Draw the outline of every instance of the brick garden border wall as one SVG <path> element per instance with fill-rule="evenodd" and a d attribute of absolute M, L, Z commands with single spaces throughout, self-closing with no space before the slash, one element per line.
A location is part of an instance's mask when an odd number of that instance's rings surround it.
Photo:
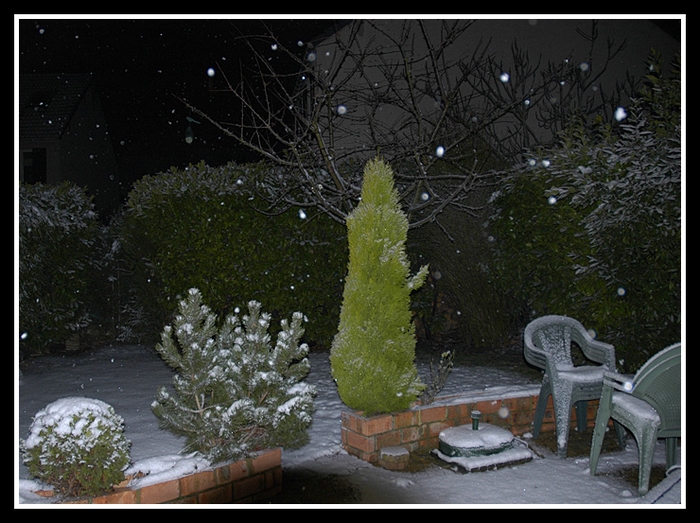
<path fill-rule="evenodd" d="M 480 423 L 488 423 L 508 429 L 517 437 L 532 430 L 535 408 L 539 395 L 539 385 L 534 388 L 478 393 L 437 398 L 432 404 L 424 406 L 419 405 L 407 411 L 366 417 L 358 412 L 343 412 L 341 416 L 341 445 L 346 452 L 371 463 L 380 463 L 381 449 L 401 447 L 410 452 L 420 451 L 427 452 L 438 447 L 440 431 L 448 428 L 472 423 L 471 412 L 476 409 L 481 412 Z M 552 400 L 550 396 L 540 432 L 555 431 L 555 424 Z M 594 427 L 598 401 L 589 401 L 587 414 L 588 426 Z M 572 426 L 575 425 L 576 415 L 572 412 Z"/>
<path fill-rule="evenodd" d="M 212 469 L 203 471 L 164 482 L 133 489 L 129 487 L 117 487 L 110 493 L 101 496 L 68 503 L 75 504 L 212 504 L 257 503 L 281 492 L 282 484 L 281 449 L 272 449 L 254 457 L 248 458 Z"/>
<path fill-rule="evenodd" d="M 371 463 L 380 464 L 381 450 L 390 447 L 400 447 L 409 452 L 427 452 L 438 447 L 440 432 L 447 428 L 471 423 L 471 411 L 481 411 L 481 422 L 507 428 L 517 437 L 531 431 L 540 388 L 532 388 L 440 397 L 428 406 L 418 405 L 408 411 L 365 417 L 358 412 L 341 412 L 341 445 L 347 453 Z M 168 481 L 139 488 L 119 487 L 106 495 L 71 503 L 98 504 L 208 504 L 257 503 L 280 493 L 282 489 L 281 449 L 273 449 L 254 457 Z M 552 401 L 550 396 L 541 428 L 542 432 L 554 431 L 555 427 Z M 597 410 L 597 401 L 588 401 L 588 427 L 593 427 Z M 576 418 L 572 411 L 572 427 Z"/>

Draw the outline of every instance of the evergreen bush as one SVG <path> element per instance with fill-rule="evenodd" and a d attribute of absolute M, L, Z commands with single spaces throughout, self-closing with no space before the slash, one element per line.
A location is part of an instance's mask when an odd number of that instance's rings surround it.
<path fill-rule="evenodd" d="M 124 471 L 130 463 L 129 451 L 130 443 L 125 437 L 123 431 L 123 419 L 115 413 L 113 407 L 99 400 L 79 397 L 68 397 L 53 402 L 35 415 L 28 438 L 20 443 L 25 461 L 31 475 L 53 486 L 59 493 L 69 496 L 94 496 L 110 490 L 112 486 L 124 480 Z"/>
<path fill-rule="evenodd" d="M 308 311 L 310 318 L 306 331 L 308 342 L 328 347 L 337 326 L 347 256 L 343 228 L 324 215 L 292 208 L 272 215 L 263 213 L 268 204 L 257 194 L 264 192 L 266 178 L 275 174 L 264 164 L 239 165 L 231 163 L 217 168 L 202 164 L 142 178 L 131 191 L 123 221 L 121 241 L 129 270 L 133 294 L 130 301 L 128 325 L 135 336 L 160 332 L 176 312 L 178 300 L 192 287 L 199 288 L 205 302 L 222 318 L 251 299 L 265 304 L 273 317 L 278 318 L 286 311 L 298 309 Z"/>
<path fill-rule="evenodd" d="M 360 202 L 347 219 L 349 260 L 338 330 L 331 348 L 331 366 L 341 399 L 348 406 L 369 415 L 407 409 L 423 388 L 415 364 L 415 327 L 411 320 L 410 293 L 422 285 L 427 273 L 427 266 L 423 266 L 414 276 L 410 276 L 410 268 L 405 249 L 408 227 L 408 221 L 400 206 L 391 168 L 379 158 L 368 162 L 365 168 Z"/>
<path fill-rule="evenodd" d="M 441 219 L 444 225 L 430 223 L 409 231 L 409 255 L 421 261 L 429 261 L 431 272 L 430 280 L 413 296 L 413 306 L 422 305 L 417 311 L 427 337 L 433 336 L 438 339 L 444 335 L 452 336 L 456 334 L 468 349 L 500 349 L 510 344 L 518 329 L 516 319 L 518 311 L 494 279 L 492 268 L 492 248 L 488 230 L 485 225 L 488 219 L 488 212 L 485 208 L 473 216 L 451 209 L 445 209 Z"/>
<path fill-rule="evenodd" d="M 161 356 L 177 373 L 173 380 L 173 392 L 162 386 L 151 406 L 163 427 L 186 438 L 186 451 L 196 451 L 213 463 L 238 459 L 261 449 L 279 446 L 289 449 L 297 448 L 308 441 L 307 428 L 311 421 L 315 388 L 303 382 L 309 370 L 308 346 L 300 341 L 304 331 L 302 313 L 294 313 L 291 322 L 283 319 L 274 347 L 269 332 L 271 316 L 261 311 L 261 304 L 252 300 L 248 305 L 249 312 L 240 319 L 235 315 L 228 315 L 221 326 L 217 326 L 217 317 L 202 301 L 202 294 L 196 289 L 190 289 L 187 298 L 182 300 L 174 323 L 163 330 L 157 349 Z"/>
<path fill-rule="evenodd" d="M 573 316 L 615 347 L 621 371 L 631 372 L 660 349 L 681 339 L 681 196 L 680 73 L 673 70 L 668 77 L 659 76 L 660 63 L 653 61 L 650 65 L 649 84 L 626 110 L 625 118 L 613 125 L 598 122 L 590 128 L 579 121 L 572 122 L 556 147 L 533 154 L 533 162 L 512 169 L 494 198 L 498 211 L 493 221 L 493 233 L 496 240 L 498 281 L 535 316 L 551 313 Z"/>
<path fill-rule="evenodd" d="M 42 353 L 57 345 L 63 345 L 70 336 L 89 324 L 90 318 L 86 305 L 89 299 L 92 280 L 94 276 L 94 247 L 99 231 L 99 225 L 92 201 L 85 191 L 71 183 L 66 182 L 59 185 L 19 184 L 19 327 L 23 337 L 23 343 L 36 353 Z"/>

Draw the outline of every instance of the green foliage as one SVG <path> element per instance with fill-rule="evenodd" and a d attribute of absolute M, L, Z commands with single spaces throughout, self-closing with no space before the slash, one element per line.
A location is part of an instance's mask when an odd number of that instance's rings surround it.
<path fill-rule="evenodd" d="M 417 311 L 423 324 L 431 334 L 457 334 L 467 347 L 483 349 L 500 348 L 508 344 L 518 329 L 514 319 L 518 311 L 496 283 L 491 268 L 492 242 L 484 223 L 487 219 L 486 211 L 473 217 L 452 209 L 445 209 L 442 218 L 443 226 L 430 223 L 409 232 L 409 252 L 415 259 L 429 261 L 431 269 L 431 279 L 414 296 L 413 306 L 422 305 Z M 442 299 L 441 308 L 435 308 L 437 297 Z M 452 327 L 455 332 L 442 332 Z M 446 321 L 450 315 L 452 321 Z M 448 232 L 448 237 L 442 229 Z"/>
<path fill-rule="evenodd" d="M 416 342 L 410 307 L 410 293 L 422 285 L 427 273 L 427 265 L 412 277 L 405 250 L 408 222 L 399 205 L 391 168 L 380 159 L 369 161 L 365 169 L 360 203 L 347 219 L 349 254 L 348 275 L 346 279 L 338 331 L 331 348 L 332 373 L 337 383 L 341 399 L 351 408 L 363 411 L 368 415 L 406 409 L 422 390 L 414 360 Z"/>
<path fill-rule="evenodd" d="M 310 312 L 311 319 L 306 329 L 309 342 L 328 346 L 337 326 L 347 254 L 342 227 L 325 216 L 307 210 L 308 217 L 302 219 L 297 208 L 274 215 L 263 214 L 259 209 L 266 205 L 256 194 L 265 190 L 265 178 L 274 175 L 265 165 L 227 165 L 215 168 L 201 164 L 182 170 L 173 168 L 169 172 L 140 179 L 130 194 L 121 235 L 124 250 L 130 262 L 133 283 L 132 318 L 141 322 L 132 321 L 137 332 L 159 332 L 169 321 L 177 306 L 177 298 L 193 286 L 200 289 L 206 302 L 221 317 L 252 299 L 266 304 L 276 318 L 285 310 L 303 309 Z"/>
<path fill-rule="evenodd" d="M 130 463 L 129 450 L 130 443 L 125 437 L 123 431 L 123 419 L 115 413 L 113 407 L 99 400 L 76 397 L 71 397 L 54 401 L 36 414 L 30 429 L 30 436 L 21 445 L 25 463 L 31 475 L 53 486 L 58 492 L 68 496 L 97 495 L 109 490 L 124 479 L 124 471 Z"/>
<path fill-rule="evenodd" d="M 672 93 L 680 87 L 677 79 L 655 78 L 653 105 L 648 95 L 637 100 L 627 110 L 627 118 L 615 127 L 598 123 L 592 130 L 579 123 L 570 126 L 557 148 L 540 152 L 532 158 L 548 159 L 514 169 L 507 177 L 495 201 L 499 211 L 493 223 L 493 233 L 497 240 L 499 281 L 536 316 L 551 313 L 570 315 L 596 331 L 600 338 L 614 344 L 621 368 L 632 371 L 660 349 L 680 339 L 681 285 L 681 188 L 680 119 L 671 117 L 679 108 Z"/>
<path fill-rule="evenodd" d="M 278 446 L 295 448 L 307 443 L 315 388 L 302 382 L 309 370 L 308 345 L 299 342 L 303 334 L 303 314 L 294 312 L 291 323 L 283 319 L 274 348 L 268 331 L 271 321 L 270 314 L 262 313 L 260 303 L 249 302 L 249 314 L 240 319 L 233 315 L 227 316 L 219 328 L 216 317 L 202 301 L 201 293 L 196 289 L 190 289 L 187 299 L 180 301 L 179 312 L 172 326 L 165 326 L 157 349 L 165 361 L 179 373 L 173 379 L 174 395 L 162 386 L 152 407 L 163 427 L 186 438 L 186 450 L 198 452 L 213 463 L 238 459 L 260 449 Z"/>
<path fill-rule="evenodd" d="M 64 343 L 73 333 L 86 326 L 90 320 L 86 306 L 93 276 L 94 247 L 99 229 L 98 223 L 91 199 L 83 190 L 68 182 L 52 186 L 40 184 L 30 185 L 20 184 L 19 193 L 19 299 L 20 333 L 26 333 L 25 343 L 35 352 L 45 352 L 54 345 Z"/>

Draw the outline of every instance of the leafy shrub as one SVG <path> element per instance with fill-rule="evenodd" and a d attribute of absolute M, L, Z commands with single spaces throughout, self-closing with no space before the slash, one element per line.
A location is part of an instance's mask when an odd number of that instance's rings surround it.
<path fill-rule="evenodd" d="M 264 189 L 265 177 L 273 175 L 265 165 L 227 165 L 215 168 L 200 164 L 183 170 L 173 169 L 166 173 L 141 179 L 130 193 L 121 236 L 123 249 L 129 260 L 133 291 L 131 312 L 141 323 L 132 322 L 133 329 L 142 332 L 159 332 L 170 320 L 177 307 L 177 301 L 189 288 L 198 287 L 209 306 L 222 317 L 251 300 L 266 303 L 275 319 L 285 311 L 297 308 L 308 311 L 311 318 L 306 330 L 310 342 L 328 345 L 337 325 L 347 255 L 342 226 L 321 215 L 315 215 L 309 210 L 303 220 L 299 209 L 291 209 L 275 215 L 263 214 L 260 210 L 266 204 L 256 194 Z"/>
<path fill-rule="evenodd" d="M 19 193 L 19 309 L 20 333 L 26 333 L 25 343 L 35 352 L 46 352 L 52 345 L 62 344 L 75 332 L 87 325 L 90 320 L 86 305 L 91 287 L 93 250 L 99 229 L 92 202 L 83 189 L 67 182 L 60 185 L 30 185 L 20 184 Z"/>
<path fill-rule="evenodd" d="M 414 296 L 413 307 L 429 335 L 457 334 L 467 347 L 480 349 L 501 348 L 510 343 L 518 328 L 515 321 L 518 311 L 496 283 L 491 266 L 492 248 L 488 232 L 483 223 L 488 220 L 486 210 L 474 217 L 451 209 L 446 209 L 442 214 L 443 225 L 427 224 L 409 232 L 409 253 L 416 259 L 430 264 L 431 276 L 427 283 Z M 449 235 L 440 229 L 446 229 Z"/>
<path fill-rule="evenodd" d="M 302 327 L 303 314 L 294 312 L 291 323 L 283 319 L 274 348 L 269 333 L 270 315 L 262 312 L 260 304 L 251 300 L 248 314 L 240 318 L 229 314 L 219 328 L 216 317 L 203 302 L 198 289 L 190 289 L 187 299 L 180 301 L 179 312 L 172 326 L 165 326 L 157 349 L 165 361 L 178 372 L 173 381 L 174 395 L 164 387 L 159 390 L 152 407 L 163 427 L 186 438 L 186 450 L 198 452 L 213 462 L 237 459 L 254 451 L 274 446 L 296 448 L 308 442 L 307 428 L 310 423 L 315 388 L 302 382 L 309 370 L 308 345 L 299 343 L 304 331 Z"/>
<path fill-rule="evenodd" d="M 681 164 L 679 103 L 673 93 L 679 92 L 679 76 L 663 79 L 654 73 L 649 88 L 627 109 L 627 116 L 617 128 L 599 123 L 592 131 L 579 123 L 571 126 L 557 147 L 540 153 L 535 158 L 546 159 L 514 169 L 506 178 L 501 191 L 494 199 L 499 210 L 494 220 L 493 231 L 497 240 L 499 281 L 536 315 L 551 313 L 571 315 L 596 331 L 600 338 L 614 344 L 621 367 L 631 372 L 661 348 L 680 339 L 681 285 Z M 649 70 L 660 71 L 657 64 Z"/>
<path fill-rule="evenodd" d="M 347 219 L 349 254 L 348 275 L 346 279 L 338 331 L 331 348 L 331 366 L 341 399 L 351 408 L 364 411 L 366 415 L 406 409 L 423 389 L 414 363 L 416 342 L 414 325 L 411 321 L 410 293 L 422 285 L 427 273 L 427 265 L 411 278 L 409 264 L 405 250 L 409 222 L 400 207 L 391 168 L 381 160 L 372 160 L 365 167 L 360 203 Z"/>
<path fill-rule="evenodd" d="M 28 438 L 21 442 L 24 459 L 31 475 L 51 485 L 59 492 L 68 496 L 95 495 L 105 492 L 124 479 L 124 471 L 129 463 L 129 442 L 123 434 L 123 421 L 111 406 L 99 400 L 79 397 L 70 397 L 58 400 L 48 405 L 35 415 Z"/>

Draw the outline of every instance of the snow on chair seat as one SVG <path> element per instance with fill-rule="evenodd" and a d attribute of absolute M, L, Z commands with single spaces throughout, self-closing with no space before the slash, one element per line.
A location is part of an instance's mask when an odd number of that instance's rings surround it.
<path fill-rule="evenodd" d="M 620 423 L 629 429 L 637 441 L 639 449 L 639 468 L 638 491 L 641 496 L 648 493 L 653 453 L 658 438 L 666 438 L 666 470 L 676 465 L 677 444 L 681 434 L 681 344 L 677 343 L 662 350 L 647 361 L 632 378 L 613 372 L 605 372 L 604 377 L 603 390 L 594 430 L 590 458 L 590 472 L 593 476 L 596 472 L 605 431 L 610 418 Z"/>
<path fill-rule="evenodd" d="M 534 418 L 533 437 L 538 438 L 549 395 L 553 400 L 559 457 L 566 458 L 571 411 L 575 405 L 577 414 L 578 430 L 582 432 L 586 431 L 586 419 L 587 401 L 600 399 L 602 388 L 604 371 L 615 371 L 615 351 L 612 345 L 593 339 L 581 323 L 570 317 L 555 315 L 549 315 L 535 319 L 526 326 L 524 333 L 524 355 L 527 362 L 544 371 L 542 384 Z M 599 365 L 586 365 L 574 366 L 572 355 L 572 343 L 576 344 L 588 360 Z M 622 436 L 622 429 L 616 426 L 620 439 Z"/>

